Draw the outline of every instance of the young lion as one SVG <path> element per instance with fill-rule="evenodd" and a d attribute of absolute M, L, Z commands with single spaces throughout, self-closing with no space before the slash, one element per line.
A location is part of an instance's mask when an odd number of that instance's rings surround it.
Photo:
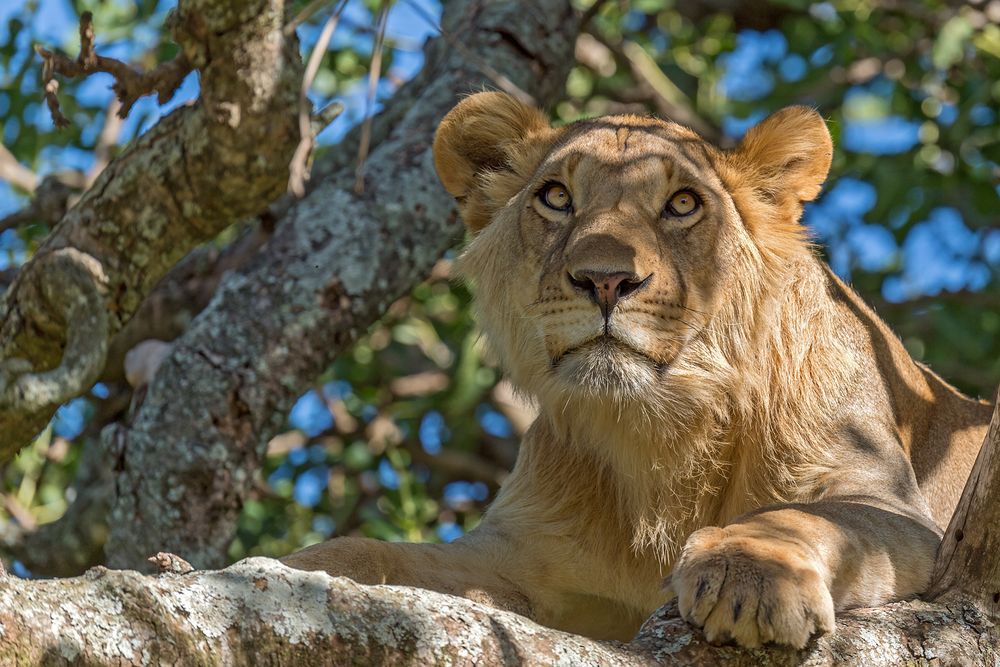
<path fill-rule="evenodd" d="M 966 398 L 910 356 L 882 321 L 813 254 L 799 221 L 803 202 L 816 198 L 831 162 L 832 142 L 820 115 L 803 107 L 786 108 L 752 129 L 734 151 L 719 151 L 682 126 L 645 117 L 615 115 L 552 129 L 541 113 L 501 93 L 481 93 L 466 98 L 442 121 L 433 146 L 438 174 L 475 235 L 460 261 L 460 272 L 476 286 L 479 322 L 514 383 L 538 402 L 541 414 L 524 437 L 516 467 L 478 528 L 450 545 L 393 544 L 354 538 L 338 538 L 288 556 L 285 563 L 373 583 L 406 584 L 462 595 L 526 614 L 546 625 L 595 637 L 629 639 L 647 615 L 676 593 L 683 618 L 704 629 L 707 639 L 756 646 L 769 642 L 802 647 L 812 634 L 834 628 L 834 611 L 912 596 L 924 590 L 941 537 L 984 436 L 991 412 L 989 405 Z"/>

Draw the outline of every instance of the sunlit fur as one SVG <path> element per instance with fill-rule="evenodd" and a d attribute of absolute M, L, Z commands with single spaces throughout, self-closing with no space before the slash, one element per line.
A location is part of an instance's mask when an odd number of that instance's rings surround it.
<path fill-rule="evenodd" d="M 608 117 L 551 130 L 532 117 L 529 131 L 493 140 L 507 151 L 508 161 L 479 170 L 458 195 L 464 218 L 478 221 L 489 215 L 460 258 L 459 271 L 475 288 L 477 317 L 486 338 L 517 387 L 540 405 L 540 420 L 526 441 L 517 470 L 490 512 L 500 517 L 515 516 L 538 532 L 568 530 L 563 520 L 598 525 L 593 546 L 611 563 L 634 557 L 654 560 L 665 575 L 690 532 L 704 525 L 723 525 L 751 509 L 779 502 L 813 500 L 829 492 L 828 480 L 844 467 L 844 412 L 876 421 L 888 398 L 866 388 L 875 372 L 871 349 L 860 342 L 857 324 L 845 325 L 845 308 L 833 304 L 829 294 L 836 289 L 856 299 L 815 257 L 799 219 L 803 203 L 817 197 L 831 161 L 832 144 L 821 117 L 810 109 L 792 106 L 752 129 L 734 151 L 722 152 L 682 126 L 647 117 Z M 610 319 L 609 336 L 600 337 L 605 323 L 597 306 L 569 285 L 564 274 L 576 266 L 651 275 L 648 285 L 622 301 Z M 956 468 L 968 471 L 989 410 L 952 392 L 955 420 L 977 423 L 975 434 L 951 448 Z M 600 508 L 569 497 L 572 519 L 552 509 L 539 516 L 536 495 L 551 503 L 575 483 L 604 490 Z M 551 179 L 568 186 L 576 207 L 570 216 L 547 211 L 536 201 L 537 188 Z M 661 209 L 675 191 L 691 187 L 704 200 L 695 220 L 660 218 Z M 508 97 L 487 94 L 468 99 L 460 108 L 468 124 L 479 109 L 487 119 L 523 117 L 526 112 L 500 111 Z M 913 386 L 944 383 L 909 360 L 891 333 L 857 300 L 900 358 Z M 923 585 L 926 572 L 885 576 L 883 599 Z M 939 522 L 950 514 L 961 487 L 953 482 L 934 501 Z M 615 598 L 635 597 L 630 566 L 624 566 Z M 941 488 L 932 471 L 918 470 L 918 481 L 927 488 Z M 602 236 L 597 243 L 571 243 L 589 235 Z M 927 511 L 923 498 L 914 498 L 920 512 Z M 631 545 L 628 558 L 621 551 L 622 540 Z M 593 513 L 603 511 L 613 518 L 605 522 Z"/>
<path fill-rule="evenodd" d="M 459 261 L 460 274 L 474 286 L 477 320 L 500 365 L 540 414 L 523 439 L 515 468 L 476 530 L 451 545 L 403 545 L 345 538 L 317 545 L 285 559 L 293 566 L 348 575 L 362 582 L 411 584 L 461 594 L 529 614 L 544 624 L 601 638 L 629 639 L 644 618 L 671 595 L 661 584 L 671 574 L 684 616 L 716 638 L 730 637 L 750 647 L 770 640 L 801 647 L 812 633 L 833 627 L 833 610 L 916 595 L 926 586 L 941 530 L 952 513 L 989 421 L 990 406 L 964 397 L 912 358 L 883 322 L 815 256 L 800 221 L 803 203 L 817 197 L 831 162 L 831 139 L 819 114 L 799 106 L 780 111 L 757 126 L 731 151 L 720 151 L 683 127 L 654 118 L 616 115 L 552 129 L 542 113 L 500 93 L 482 93 L 465 98 L 443 121 L 434 140 L 435 165 L 473 235 Z M 582 271 L 630 272 L 643 284 L 618 302 L 607 322 L 591 296 L 568 279 Z M 717 581 L 721 595 L 790 612 L 771 625 L 725 610 L 703 619 L 696 608 L 702 579 Z M 663 215 L 665 203 L 680 189 L 696 192 L 702 206 L 689 216 Z M 570 211 L 556 211 L 536 196 L 552 180 L 566 186 L 574 204 Z M 727 562 L 743 574 L 726 581 Z"/>
<path fill-rule="evenodd" d="M 646 117 L 605 118 L 550 132 L 546 138 L 551 151 L 544 159 L 483 179 L 481 198 L 496 208 L 491 224 L 471 241 L 460 262 L 460 272 L 475 284 L 478 321 L 516 385 L 541 404 L 545 417 L 576 446 L 590 447 L 626 480 L 617 490 L 636 521 L 631 541 L 637 549 L 654 548 L 661 563 L 670 562 L 686 535 L 687 522 L 678 522 L 676 495 L 689 494 L 683 504 L 695 523 L 699 511 L 719 511 L 694 500 L 712 494 L 724 476 L 733 476 L 743 460 L 768 467 L 769 475 L 736 475 L 744 486 L 737 506 L 722 515 L 785 498 L 811 474 L 829 465 L 820 438 L 832 403 L 841 397 L 855 368 L 820 302 L 807 296 L 821 285 L 801 282 L 799 266 L 813 260 L 799 225 L 762 245 L 739 213 L 779 212 L 796 222 L 801 198 L 818 193 L 817 169 L 787 173 L 773 185 L 774 197 L 763 202 L 738 200 L 733 194 L 756 194 L 737 180 L 739 163 L 753 158 L 721 153 L 683 128 Z M 599 338 L 605 323 L 597 306 L 566 283 L 566 262 L 651 275 L 650 284 L 622 301 L 610 320 L 611 339 Z M 535 187 L 553 176 L 565 180 L 578 207 L 572 220 L 545 218 L 533 204 Z M 567 258 L 558 244 L 567 227 L 590 227 L 590 234 L 621 238 L 634 255 L 617 261 L 606 237 Z M 703 194 L 703 210 L 695 223 L 660 219 L 660 211 L 672 193 L 687 186 Z M 822 122 L 809 110 L 793 109 L 776 123 Z M 830 144 L 824 133 L 808 156 L 828 165 Z M 790 157 L 773 153 L 766 156 L 779 169 Z M 828 388 L 802 393 L 803 385 Z M 585 348 L 560 356 L 582 342 Z M 793 143 L 797 160 L 803 147 Z"/>

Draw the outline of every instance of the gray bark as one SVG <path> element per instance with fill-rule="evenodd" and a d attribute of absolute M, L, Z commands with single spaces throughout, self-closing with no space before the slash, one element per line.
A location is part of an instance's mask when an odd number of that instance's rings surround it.
<path fill-rule="evenodd" d="M 438 122 L 463 93 L 495 85 L 483 71 L 497 70 L 544 104 L 557 98 L 572 60 L 578 20 L 567 1 L 515 2 L 460 0 L 447 4 L 443 27 L 450 37 L 433 41 L 423 73 L 395 96 L 376 128 L 374 147 L 366 163 L 364 194 L 353 193 L 354 166 L 342 162 L 319 167 L 310 192 L 284 215 L 266 249 L 244 270 L 226 277 L 210 305 L 175 343 L 173 354 L 161 366 L 132 425 L 106 431 L 107 442 L 120 464 L 107 553 L 112 566 L 142 567 L 149 553 L 172 550 L 201 568 L 223 565 L 238 515 L 268 441 L 274 435 L 295 398 L 396 299 L 425 276 L 439 256 L 461 238 L 463 231 L 449 196 L 439 184 L 432 165 L 431 142 Z"/>
<path fill-rule="evenodd" d="M 165 573 L 155 577 L 97 567 L 79 578 L 47 581 L 0 579 L 0 663 L 7 665 L 297 665 L 543 665 L 636 667 L 642 665 L 835 665 L 872 667 L 907 664 L 977 665 L 997 663 L 997 627 L 973 604 L 956 603 L 947 607 L 920 602 L 902 603 L 841 615 L 836 632 L 813 641 L 805 650 L 744 650 L 706 645 L 698 633 L 677 617 L 672 604 L 655 613 L 631 643 L 600 642 L 542 627 L 523 617 L 439 593 L 395 586 L 363 586 L 321 573 L 292 570 L 271 559 L 246 559 L 222 571 L 190 571 L 181 560 L 162 555 L 157 561 Z"/>
<path fill-rule="evenodd" d="M 298 131 L 295 113 L 302 70 L 296 40 L 283 38 L 284 4 L 281 0 L 228 1 L 182 0 L 173 15 L 173 32 L 186 57 L 200 72 L 202 95 L 198 103 L 171 113 L 109 164 L 93 186 L 65 216 L 4 293 L 0 309 L 0 462 L 8 459 L 42 429 L 61 402 L 87 391 L 103 368 L 109 344 L 164 273 L 197 244 L 212 237 L 237 220 L 261 210 L 283 191 Z"/>

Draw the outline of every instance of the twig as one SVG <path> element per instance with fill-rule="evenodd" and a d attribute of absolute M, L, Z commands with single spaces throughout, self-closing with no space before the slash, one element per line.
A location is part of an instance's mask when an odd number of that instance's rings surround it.
<path fill-rule="evenodd" d="M 655 94 L 654 100 L 662 113 L 674 120 L 695 130 L 704 137 L 714 140 L 718 137 L 718 130 L 705 121 L 694 110 L 694 105 L 688 96 L 666 76 L 652 57 L 640 46 L 636 42 L 626 41 L 621 46 L 621 52 L 629 63 L 633 72 L 638 79 L 646 83 Z"/>
<path fill-rule="evenodd" d="M 110 161 L 112 148 L 117 144 L 123 123 L 122 117 L 120 116 L 121 104 L 120 100 L 116 97 L 111 99 L 107 108 L 103 126 L 94 149 L 94 162 L 85 177 L 85 187 L 90 187 Z"/>
<path fill-rule="evenodd" d="M 656 61 L 639 45 L 630 41 L 611 41 L 593 29 L 585 32 L 607 49 L 623 64 L 627 64 L 636 80 L 645 92 L 641 101 L 652 103 L 660 114 L 694 130 L 707 139 L 718 142 L 722 136 L 720 130 L 697 113 L 693 101 L 663 73 Z"/>
<path fill-rule="evenodd" d="M 593 4 L 584 11 L 582 13 L 580 19 L 580 31 L 584 30 L 609 1 L 607 0 L 594 0 Z"/>
<path fill-rule="evenodd" d="M 113 89 L 121 104 L 118 114 L 119 118 L 125 118 L 140 97 L 156 92 L 160 103 L 166 103 L 174 94 L 188 73 L 192 70 L 192 66 L 182 51 L 173 59 L 159 65 L 149 72 L 140 72 L 119 60 L 98 55 L 94 48 L 94 35 L 91 12 L 83 12 L 80 22 L 81 51 L 76 61 L 72 60 L 64 54 L 48 50 L 39 45 L 35 45 L 35 50 L 43 59 L 42 74 L 44 97 L 56 126 L 62 128 L 71 123 L 61 112 L 57 95 L 59 84 L 55 78 L 56 74 L 66 77 L 85 77 L 96 72 L 106 72 L 115 77 Z"/>
<path fill-rule="evenodd" d="M 34 189 L 32 201 L 25 207 L 0 219 L 0 233 L 8 229 L 13 228 L 30 221 L 38 221 L 53 226 L 60 220 L 68 209 L 73 190 L 59 175 L 54 174 L 45 177 Z"/>
<path fill-rule="evenodd" d="M 194 567 L 184 559 L 172 553 L 163 552 L 159 552 L 155 555 L 146 559 L 157 567 L 159 574 L 187 574 L 194 571 Z"/>
<path fill-rule="evenodd" d="M 354 190 L 359 196 L 364 190 L 364 182 L 363 169 L 370 147 L 375 98 L 381 73 L 381 67 L 382 51 L 387 24 L 388 13 L 390 4 L 387 0 L 383 0 L 380 5 L 379 13 L 376 24 L 376 37 L 374 43 L 368 81 L 368 87 L 366 99 L 365 117 L 362 128 L 359 149 Z"/>
<path fill-rule="evenodd" d="M 31 532 L 37 529 L 37 522 L 34 517 L 27 508 L 26 509 L 15 496 L 10 494 L 3 494 L 3 506 L 9 515 L 14 518 L 25 531 Z"/>
<path fill-rule="evenodd" d="M 305 193 L 305 182 L 309 177 L 308 161 L 314 144 L 314 133 L 311 120 L 311 104 L 308 94 L 338 23 L 342 12 L 348 0 L 339 0 L 331 15 L 326 21 L 308 61 L 300 90 L 299 107 L 299 122 L 300 140 L 289 166 L 289 177 L 288 190 L 300 199 Z"/>
<path fill-rule="evenodd" d="M 15 228 L 35 218 L 31 205 L 0 218 L 0 234 L 9 229 Z"/>
<path fill-rule="evenodd" d="M 307 5 L 290 21 L 286 24 L 283 30 L 285 37 L 290 37 L 296 30 L 299 26 L 306 22 L 314 15 L 324 7 L 329 4 L 329 0 L 314 0 Z M 340 12 L 335 10 L 335 14 Z"/>
<path fill-rule="evenodd" d="M 38 183 L 38 176 L 31 170 L 23 166 L 11 152 L 4 146 L 0 143 L 0 179 L 9 183 L 22 190 L 29 192 L 34 191 Z"/>

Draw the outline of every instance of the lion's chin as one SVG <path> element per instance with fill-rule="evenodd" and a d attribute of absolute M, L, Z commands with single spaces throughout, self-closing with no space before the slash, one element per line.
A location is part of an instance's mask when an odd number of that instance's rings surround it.
<path fill-rule="evenodd" d="M 634 398 L 656 386 L 664 367 L 640 352 L 614 339 L 603 337 L 573 349 L 566 353 L 553 365 L 555 374 L 569 390 L 621 398 Z"/>

